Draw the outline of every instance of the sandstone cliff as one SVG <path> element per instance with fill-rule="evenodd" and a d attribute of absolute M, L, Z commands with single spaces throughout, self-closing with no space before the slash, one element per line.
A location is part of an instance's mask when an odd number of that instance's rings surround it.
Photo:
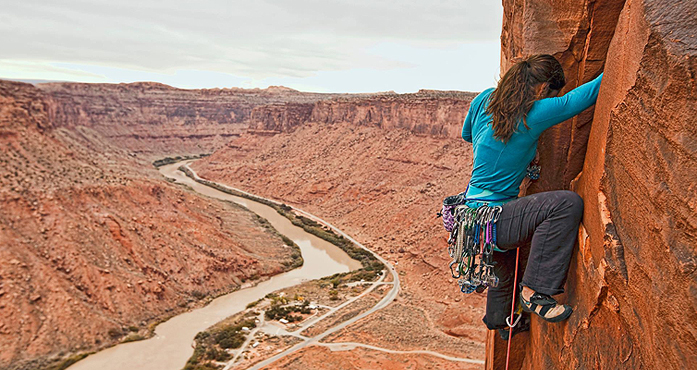
<path fill-rule="evenodd" d="M 253 109 L 259 105 L 286 103 L 310 103 L 335 96 L 331 94 L 305 93 L 283 87 L 271 87 L 267 89 L 207 89 L 191 90 L 179 89 L 158 83 L 140 82 L 124 84 L 46 83 L 37 86 L 47 94 L 47 110 L 52 122 L 59 127 L 81 127 L 87 131 L 93 131 L 111 145 L 123 148 L 151 160 L 174 154 L 180 155 L 210 153 L 247 129 Z"/>
<path fill-rule="evenodd" d="M 275 133 L 282 132 L 289 132 L 308 120 L 315 105 L 312 103 L 287 103 L 283 104 L 270 104 L 258 106 L 253 108 L 249 120 L 248 130 L 259 132 L 271 132 Z"/>
<path fill-rule="evenodd" d="M 147 335 L 149 323 L 184 310 L 205 296 L 235 289 L 244 280 L 283 271 L 291 253 L 278 235 L 268 233 L 254 215 L 241 208 L 200 198 L 175 185 L 168 184 L 151 168 L 138 168 L 125 152 L 104 146 L 94 148 L 95 138 L 87 138 L 83 129 L 59 127 L 49 117 L 47 110 L 52 104 L 43 92 L 27 84 L 0 81 L 0 238 L 0 369 L 37 369 L 70 353 L 94 350 L 117 342 L 126 336 Z"/>
<path fill-rule="evenodd" d="M 554 55 L 561 63 L 564 68 L 567 82 L 562 94 L 595 77 L 602 71 L 609 44 L 614 32 L 616 22 L 625 0 L 545 0 L 541 1 L 527 0 L 504 0 L 504 19 L 501 37 L 501 71 L 506 71 L 518 57 L 541 53 Z M 582 169 L 593 112 L 592 108 L 572 119 L 548 130 L 541 136 L 538 148 L 541 163 L 544 168 L 539 181 L 530 188 L 532 192 L 548 189 L 568 188 L 569 184 Z"/>
<path fill-rule="evenodd" d="M 476 95 L 476 93 L 421 90 L 417 93 L 411 94 L 384 94 L 366 97 L 354 96 L 321 101 L 316 103 L 309 121 L 330 124 L 346 122 L 356 125 L 367 126 L 375 126 L 383 129 L 404 128 L 414 133 L 445 137 L 460 137 L 463 122 L 471 101 Z"/>
<path fill-rule="evenodd" d="M 593 117 L 590 113 L 549 133 L 542 144 L 547 180 L 540 183 L 538 191 L 570 186 L 581 194 L 585 203 L 584 219 L 579 237 L 579 249 L 572 262 L 565 298 L 576 310 L 567 322 L 554 325 L 533 318 L 529 345 L 514 354 L 518 366 L 527 369 L 685 369 L 697 367 L 697 208 L 695 202 L 697 198 L 697 131 L 694 124 L 697 113 L 697 5 L 694 1 L 620 0 L 574 2 L 505 0 L 502 64 L 507 64 L 507 56 L 544 52 L 559 55 L 577 76 L 578 83 L 592 77 L 603 61 L 605 74 Z M 490 359 L 488 368 L 503 369 L 504 343 L 492 340 L 487 349 Z M 586 156 L 577 156 L 573 148 L 586 148 Z M 576 181 L 571 181 L 582 166 L 583 171 Z"/>

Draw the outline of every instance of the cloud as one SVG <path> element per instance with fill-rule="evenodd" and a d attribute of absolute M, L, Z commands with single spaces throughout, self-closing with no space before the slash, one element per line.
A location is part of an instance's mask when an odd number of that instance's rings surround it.
<path fill-rule="evenodd" d="M 31 63 L 61 63 L 173 75 L 182 71 L 206 71 L 258 81 L 266 79 L 294 79 L 311 78 L 319 73 L 355 70 L 402 70 L 415 67 L 415 63 L 384 53 L 374 53 L 376 46 L 388 43 L 414 47 L 451 50 L 465 44 L 498 42 L 502 13 L 500 2 L 488 0 L 472 1 L 393 1 L 371 0 L 335 1 L 325 0 L 257 1 L 148 1 L 144 0 L 96 1 L 69 0 L 60 2 L 31 0 L 3 1 L 0 17 L 0 33 L 13 36 L 0 38 L 3 59 Z"/>

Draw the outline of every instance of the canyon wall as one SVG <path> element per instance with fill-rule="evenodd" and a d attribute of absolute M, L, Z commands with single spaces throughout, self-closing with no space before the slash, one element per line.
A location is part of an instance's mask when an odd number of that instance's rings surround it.
<path fill-rule="evenodd" d="M 412 94 L 383 94 L 372 96 L 354 96 L 321 101 L 316 103 L 309 121 L 330 124 L 345 122 L 361 126 L 375 126 L 383 129 L 404 128 L 418 134 L 455 138 L 461 135 L 462 125 L 471 101 L 478 94 L 467 92 L 422 90 Z"/>
<path fill-rule="evenodd" d="M 275 133 L 291 131 L 308 120 L 311 115 L 315 104 L 311 103 L 287 103 L 283 104 L 270 104 L 258 106 L 252 109 L 248 129 L 253 131 L 262 132 L 271 132 Z"/>
<path fill-rule="evenodd" d="M 78 128 L 85 137 L 92 138 L 95 146 L 110 145 L 128 150 L 128 154 L 150 161 L 169 155 L 195 155 L 213 152 L 244 132 L 268 135 L 291 131 L 307 121 L 330 123 L 343 122 L 387 128 L 401 127 L 423 134 L 458 137 L 470 102 L 476 94 L 467 92 L 422 90 L 413 94 L 380 93 L 370 94 L 334 94 L 306 93 L 282 87 L 271 87 L 267 89 L 213 89 L 185 90 L 150 82 L 124 84 L 45 83 L 37 85 L 46 95 L 47 109 L 51 122 L 60 127 Z"/>
<path fill-rule="evenodd" d="M 459 138 L 462 122 L 474 93 L 423 91 L 413 94 L 310 94 L 283 88 L 255 89 L 182 90 L 155 83 L 113 84 L 50 83 L 37 86 L 2 82 L 3 132 L 2 187 L 8 206 L 1 211 L 3 236 L 8 244 L 0 266 L 0 305 L 9 308 L 0 327 L 1 364 L 17 368 L 38 367 L 69 354 L 101 348 L 121 340 L 129 327 L 142 335 L 148 322 L 185 309 L 198 297 L 235 288 L 243 280 L 282 271 L 291 254 L 279 245 L 260 247 L 275 241 L 277 237 L 262 234 L 242 211 L 200 199 L 163 182 L 148 162 L 163 156 L 207 153 L 223 146 L 213 161 L 240 155 L 230 148 L 253 150 L 252 146 L 265 141 L 281 145 L 292 135 L 293 155 L 303 158 L 292 171 L 301 170 L 300 178 L 285 177 L 280 169 L 267 166 L 234 171 L 244 181 L 254 175 L 262 182 L 314 198 L 327 195 L 357 211 L 354 223 L 389 209 L 391 224 L 403 221 L 404 213 L 388 203 L 420 198 L 408 211 L 418 218 L 432 217 L 434 206 L 447 194 L 462 191 L 468 170 L 456 171 L 471 164 Z M 454 334 L 475 356 L 483 351 L 483 329 L 476 324 L 476 316 L 458 314 L 452 295 L 439 303 L 414 298 L 439 313 L 437 334 L 444 343 Z M 389 237 L 410 238 L 424 251 L 402 244 L 390 248 L 392 255 L 419 262 L 419 271 L 431 271 L 444 262 L 430 243 L 431 237 L 442 234 L 436 221 L 424 225 L 429 231 L 409 227 Z M 333 162 L 346 160 L 336 147 L 361 155 L 356 163 L 376 160 L 356 180 L 368 177 L 359 189 L 369 195 L 355 204 L 357 181 L 344 182 L 355 168 L 316 161 L 323 155 Z M 408 183 L 409 190 L 385 184 L 379 169 Z M 416 279 L 417 291 L 430 296 L 429 282 Z M 377 202 L 370 215 L 360 212 L 364 201 Z M 282 152 L 268 152 L 282 162 L 289 157 Z M 424 152 L 432 153 L 433 164 L 422 159 Z M 316 174 L 327 177 L 320 181 L 305 182 Z M 415 169 L 424 175 L 410 179 L 407 175 Z M 383 248 L 390 246 L 381 239 L 374 239 Z M 445 250 L 445 240 L 440 240 L 437 250 Z M 315 135 L 320 142 L 313 142 L 305 135 Z M 283 199 L 297 199 L 283 192 Z M 381 223 L 374 225 L 380 230 L 388 225 Z"/>
<path fill-rule="evenodd" d="M 338 95 L 306 93 L 282 87 L 271 87 L 267 89 L 207 89 L 191 90 L 179 89 L 158 83 L 140 82 L 124 84 L 46 83 L 37 86 L 47 94 L 49 116 L 53 123 L 62 127 L 80 127 L 87 132 L 93 131 L 109 144 L 124 148 L 149 160 L 172 154 L 189 155 L 210 153 L 246 130 L 255 107 L 268 104 L 291 103 L 311 103 Z"/>
<path fill-rule="evenodd" d="M 201 198 L 176 185 L 169 184 L 150 166 L 140 168 L 124 150 L 107 146 L 93 147 L 95 140 L 87 137 L 80 127 L 67 128 L 51 120 L 49 110 L 53 107 L 50 96 L 28 84 L 0 81 L 0 248 L 0 369 L 36 369 L 45 367 L 75 353 L 92 351 L 118 342 L 122 339 L 148 335 L 148 325 L 198 304 L 202 298 L 236 289 L 245 280 L 282 272 L 292 261 L 291 252 L 278 234 L 270 233 L 255 215 L 240 207 Z"/>
<path fill-rule="evenodd" d="M 577 80 L 581 82 L 595 74 L 599 59 L 605 61 L 603 80 L 591 125 L 580 122 L 589 118 L 590 112 L 546 136 L 540 146 L 545 158 L 543 173 L 564 175 L 540 183 L 538 190 L 569 187 L 581 194 L 585 202 L 584 217 L 579 236 L 579 248 L 573 259 L 563 299 L 576 310 L 569 320 L 560 324 L 550 324 L 536 318 L 532 321 L 529 344 L 512 355 L 523 369 L 685 369 L 697 367 L 697 192 L 697 127 L 694 123 L 697 115 L 697 3 L 693 1 L 634 0 L 573 2 L 503 1 L 506 7 L 502 43 L 502 64 L 507 63 L 506 55 L 547 52 L 565 58 L 557 50 L 568 47 L 568 54 L 591 57 L 589 50 L 595 50 L 592 64 L 574 56 L 569 66 L 586 69 L 591 64 L 593 72 Z M 504 369 L 505 343 L 492 340 L 487 349 L 489 361 L 487 368 Z M 574 37 L 567 27 L 574 24 L 589 25 L 590 29 L 584 37 Z M 604 38 L 593 45 L 593 32 L 598 26 L 604 36 L 615 30 L 610 44 Z M 573 148 L 584 148 L 588 149 L 581 161 L 571 155 Z M 574 181 L 570 181 L 581 165 L 583 171 Z M 576 135 L 582 124 L 586 134 Z M 608 47 L 606 60 L 600 49 Z M 521 46 L 519 40 L 530 40 L 537 39 Z"/>

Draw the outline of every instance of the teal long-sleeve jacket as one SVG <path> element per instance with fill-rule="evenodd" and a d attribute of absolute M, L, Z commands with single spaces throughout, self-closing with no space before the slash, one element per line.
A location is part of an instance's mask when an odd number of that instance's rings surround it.
<path fill-rule="evenodd" d="M 563 96 L 543 99 L 534 102 L 527 116 L 528 131 L 521 120 L 517 130 L 506 143 L 494 138 L 490 115 L 485 112 L 491 94 L 495 88 L 487 89 L 474 98 L 471 104 L 462 129 L 462 138 L 473 144 L 473 169 L 466 197 L 487 200 L 496 200 L 516 197 L 521 183 L 525 176 L 528 164 L 534 159 L 538 140 L 543 131 L 576 115 L 595 104 L 603 74 L 600 74 L 597 78 L 574 89 Z"/>

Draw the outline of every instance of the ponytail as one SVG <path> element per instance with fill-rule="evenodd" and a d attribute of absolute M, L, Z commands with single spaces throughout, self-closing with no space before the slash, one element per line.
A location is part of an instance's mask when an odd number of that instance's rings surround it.
<path fill-rule="evenodd" d="M 526 117 L 533 104 L 537 99 L 535 88 L 541 83 L 548 83 L 550 89 L 559 90 L 565 85 L 564 73 L 560 64 L 553 56 L 544 54 L 542 55 L 534 55 L 513 65 L 499 82 L 497 87 L 491 95 L 489 103 L 486 109 L 486 113 L 492 116 L 492 126 L 495 138 L 505 142 L 509 140 L 513 133 L 517 131 L 521 119 L 525 128 L 528 129 Z"/>

